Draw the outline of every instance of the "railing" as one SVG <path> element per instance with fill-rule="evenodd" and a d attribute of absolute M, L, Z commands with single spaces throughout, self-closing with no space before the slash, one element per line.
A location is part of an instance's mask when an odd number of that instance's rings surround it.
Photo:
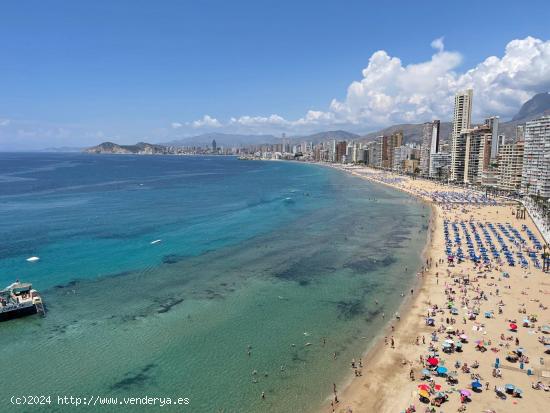
<path fill-rule="evenodd" d="M 35 305 L 31 302 L 27 302 L 29 303 L 16 303 L 18 304 L 10 303 L 0 307 L 0 313 L 3 313 L 25 308 L 30 307 Z"/>

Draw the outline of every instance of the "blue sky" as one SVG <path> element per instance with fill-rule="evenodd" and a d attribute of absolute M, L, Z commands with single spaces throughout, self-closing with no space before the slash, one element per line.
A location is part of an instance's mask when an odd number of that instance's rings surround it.
<path fill-rule="evenodd" d="M 152 141 L 207 132 L 301 133 L 338 128 L 365 132 L 395 121 L 424 121 L 435 116 L 445 118 L 453 88 L 474 85 L 479 90 L 479 117 L 487 110 L 508 117 L 530 93 L 549 89 L 546 74 L 517 73 L 504 61 L 506 45 L 515 39 L 534 38 L 516 46 L 529 59 L 539 59 L 528 66 L 547 67 L 550 33 L 550 8 L 545 1 L 503 2 L 394 1 L 390 3 L 362 1 L 135 1 L 41 1 L 3 2 L 0 8 L 0 149 L 37 148 L 55 145 L 79 146 L 107 139 L 130 142 L 146 138 Z M 493 70 L 506 72 L 509 79 L 502 84 L 513 91 L 485 99 L 487 85 L 479 86 L 479 78 L 469 79 L 460 76 L 493 55 L 502 60 Z M 441 77 L 445 84 L 425 85 L 415 70 L 403 78 L 398 72 L 426 62 L 433 62 L 427 71 Z M 437 101 L 416 101 L 434 87 L 446 88 Z M 411 76 L 422 84 L 417 91 L 405 86 L 395 91 L 394 84 L 411 83 Z M 354 81 L 362 83 L 362 89 L 351 94 L 348 88 Z M 378 88 L 377 77 L 385 77 L 385 88 Z M 367 76 L 361 71 L 369 65 L 369 58 L 374 62 Z M 393 65 L 391 58 L 399 58 L 399 68 Z M 378 50 L 383 50 L 386 56 L 375 55 Z M 406 101 L 397 96 L 408 96 Z"/>

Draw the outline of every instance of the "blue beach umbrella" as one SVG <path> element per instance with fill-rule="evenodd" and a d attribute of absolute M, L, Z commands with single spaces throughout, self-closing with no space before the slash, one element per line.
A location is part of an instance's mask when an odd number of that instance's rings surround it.
<path fill-rule="evenodd" d="M 448 369 L 445 367 L 442 366 L 437 368 L 437 373 L 439 374 L 443 374 L 447 373 Z"/>
<path fill-rule="evenodd" d="M 515 388 L 515 386 L 511 384 L 506 384 L 505 387 L 506 390 L 514 390 Z"/>
<path fill-rule="evenodd" d="M 429 370 L 425 369 L 424 370 L 423 368 L 422 373 L 424 376 L 428 376 L 432 373 Z"/>
<path fill-rule="evenodd" d="M 483 387 L 482 386 L 482 385 L 479 381 L 476 381 L 472 382 L 472 388 L 474 389 Z"/>

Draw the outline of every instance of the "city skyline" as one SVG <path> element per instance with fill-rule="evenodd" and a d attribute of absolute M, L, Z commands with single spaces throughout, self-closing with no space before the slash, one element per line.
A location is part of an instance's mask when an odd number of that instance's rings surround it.
<path fill-rule="evenodd" d="M 449 122 L 456 91 L 475 88 L 473 123 L 495 114 L 505 121 L 536 93 L 550 91 L 550 37 L 544 13 L 523 15 L 515 4 L 497 8 L 493 1 L 478 5 L 466 2 L 460 6 L 475 13 L 490 12 L 495 19 L 514 18 L 514 27 L 480 27 L 475 36 L 483 36 L 483 42 L 448 23 L 457 19 L 452 6 L 439 11 L 431 1 L 413 8 L 402 2 L 390 11 L 362 2 L 353 2 L 345 8 L 323 4 L 314 7 L 309 2 L 293 7 L 286 3 L 256 6 L 240 1 L 232 10 L 218 2 L 191 6 L 169 2 L 153 7 L 145 2 L 109 4 L 100 2 L 73 4 L 36 2 L 30 9 L 6 5 L 1 32 L 6 41 L 0 48 L 7 63 L 0 70 L 0 85 L 4 91 L 0 106 L 0 150 L 40 149 L 51 146 L 87 146 L 110 140 L 127 144 L 142 140 L 158 142 L 210 132 L 249 134 L 301 135 L 339 128 L 362 134 L 397 123 L 420 123 L 438 119 Z M 436 10 L 443 19 L 435 19 L 427 12 Z"/>

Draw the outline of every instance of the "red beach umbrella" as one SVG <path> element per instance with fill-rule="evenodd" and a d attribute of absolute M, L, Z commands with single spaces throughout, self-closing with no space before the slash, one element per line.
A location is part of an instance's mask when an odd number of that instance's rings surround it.
<path fill-rule="evenodd" d="M 421 390 L 424 390 L 429 391 L 430 389 L 430 387 L 426 384 L 420 384 L 419 386 L 418 384 L 418 388 Z"/>
<path fill-rule="evenodd" d="M 439 360 L 438 359 L 434 357 L 431 357 L 427 359 L 428 364 L 430 364 L 432 366 L 437 366 L 439 364 Z"/>
<path fill-rule="evenodd" d="M 518 326 L 516 324 L 512 323 L 511 322 L 509 326 L 511 330 L 517 330 Z"/>

